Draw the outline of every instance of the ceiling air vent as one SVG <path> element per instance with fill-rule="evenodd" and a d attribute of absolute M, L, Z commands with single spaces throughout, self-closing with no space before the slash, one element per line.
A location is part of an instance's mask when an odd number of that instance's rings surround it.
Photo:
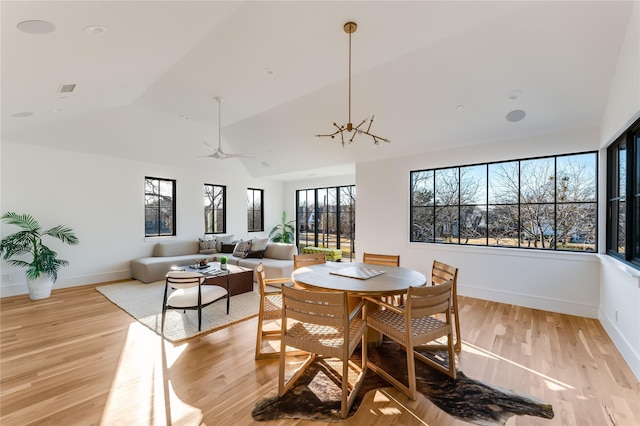
<path fill-rule="evenodd" d="M 59 87 L 58 93 L 71 93 L 75 89 L 76 85 L 77 84 L 64 84 Z"/>

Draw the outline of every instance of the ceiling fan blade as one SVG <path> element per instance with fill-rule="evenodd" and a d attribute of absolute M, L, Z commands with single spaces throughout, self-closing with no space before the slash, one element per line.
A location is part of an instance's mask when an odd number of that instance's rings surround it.
<path fill-rule="evenodd" d="M 203 141 L 203 144 L 213 151 L 215 152 L 217 150 L 205 141 Z"/>
<path fill-rule="evenodd" d="M 257 156 L 253 155 L 244 154 L 228 153 L 230 154 L 225 154 L 226 158 L 257 158 Z"/>
<path fill-rule="evenodd" d="M 224 153 L 221 148 L 221 136 L 220 132 L 221 124 L 221 105 L 222 101 L 223 101 L 221 97 L 215 97 L 215 98 L 219 105 L 218 110 L 218 145 L 217 149 L 210 145 L 206 141 L 202 141 L 207 147 L 213 151 L 213 154 L 207 155 L 201 157 L 210 157 L 223 160 L 230 158 L 257 158 L 257 155 L 237 154 L 232 153 L 228 154 Z"/>

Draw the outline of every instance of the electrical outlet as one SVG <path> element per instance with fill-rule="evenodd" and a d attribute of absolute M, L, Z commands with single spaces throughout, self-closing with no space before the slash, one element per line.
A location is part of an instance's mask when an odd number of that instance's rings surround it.
<path fill-rule="evenodd" d="M 11 278 L 10 274 L 2 274 L 2 281 L 5 282 L 11 282 Z"/>

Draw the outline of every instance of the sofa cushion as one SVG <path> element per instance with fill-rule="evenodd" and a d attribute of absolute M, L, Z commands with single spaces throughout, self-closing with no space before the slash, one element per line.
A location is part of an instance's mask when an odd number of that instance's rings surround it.
<path fill-rule="evenodd" d="M 168 241 L 166 242 L 158 243 L 154 246 L 153 253 L 153 257 L 161 257 L 180 256 L 187 255 L 198 254 L 199 250 L 199 245 L 198 241 Z"/>
<path fill-rule="evenodd" d="M 216 244 L 216 239 L 215 237 L 212 239 L 199 239 L 199 253 L 202 254 L 213 254 L 217 253 Z"/>
<path fill-rule="evenodd" d="M 246 258 L 255 258 L 259 259 L 263 258 L 263 255 L 265 250 L 251 250 L 243 257 Z"/>
<path fill-rule="evenodd" d="M 159 257 L 145 257 L 132 260 L 130 264 L 131 277 L 142 282 L 146 283 L 164 280 L 166 273 L 173 268 L 187 265 L 195 263 L 196 261 L 205 257 L 210 261 L 214 261 L 214 255 L 189 254 L 191 255 Z"/>
<path fill-rule="evenodd" d="M 237 257 L 244 258 L 250 250 L 251 248 L 251 241 L 249 240 L 247 241 L 241 241 L 237 243 L 235 247 L 233 252 L 233 256 Z"/>
<path fill-rule="evenodd" d="M 293 256 L 297 254 L 297 249 L 296 245 L 292 244 L 274 243 L 269 243 L 267 246 L 263 255 L 263 258 L 268 258 L 282 260 L 293 260 Z"/>
<path fill-rule="evenodd" d="M 217 234 L 216 237 L 216 250 L 221 253 L 222 244 L 229 244 L 233 242 L 233 240 L 234 234 Z"/>
<path fill-rule="evenodd" d="M 269 239 L 267 238 L 255 238 L 251 240 L 251 251 L 264 251 L 266 248 L 269 241 Z"/>
<path fill-rule="evenodd" d="M 254 269 L 254 282 L 257 282 L 257 275 L 255 269 L 258 264 L 262 263 L 264 267 L 266 278 L 289 278 L 293 271 L 293 260 L 281 260 L 266 258 L 261 259 L 251 259 L 247 258 L 238 260 L 238 266 L 240 266 Z"/>
<path fill-rule="evenodd" d="M 221 246 L 221 250 L 218 252 L 223 253 L 228 253 L 232 254 L 234 250 L 235 246 L 235 244 L 224 244 L 224 242 Z"/>

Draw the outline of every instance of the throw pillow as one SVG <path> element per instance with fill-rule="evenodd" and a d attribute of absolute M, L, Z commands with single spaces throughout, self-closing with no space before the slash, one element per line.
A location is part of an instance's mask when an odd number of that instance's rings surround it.
<path fill-rule="evenodd" d="M 216 235 L 216 250 L 221 253 L 221 245 L 224 244 L 231 244 L 233 241 L 234 234 L 220 234 Z"/>
<path fill-rule="evenodd" d="M 246 253 L 245 258 L 263 258 L 264 250 L 253 251 L 253 250 Z"/>
<path fill-rule="evenodd" d="M 241 241 L 237 243 L 235 247 L 233 252 L 233 256 L 238 257 L 244 258 L 251 248 L 251 241 L 249 240 L 247 241 Z"/>
<path fill-rule="evenodd" d="M 225 243 L 221 244 L 221 248 L 220 253 L 233 253 L 234 249 L 236 244 L 223 244 Z"/>
<path fill-rule="evenodd" d="M 213 254 L 217 253 L 216 244 L 216 238 L 212 238 L 214 239 L 199 239 L 199 254 Z"/>
<path fill-rule="evenodd" d="M 252 240 L 251 251 L 264 251 L 270 239 L 266 238 L 253 238 Z"/>

